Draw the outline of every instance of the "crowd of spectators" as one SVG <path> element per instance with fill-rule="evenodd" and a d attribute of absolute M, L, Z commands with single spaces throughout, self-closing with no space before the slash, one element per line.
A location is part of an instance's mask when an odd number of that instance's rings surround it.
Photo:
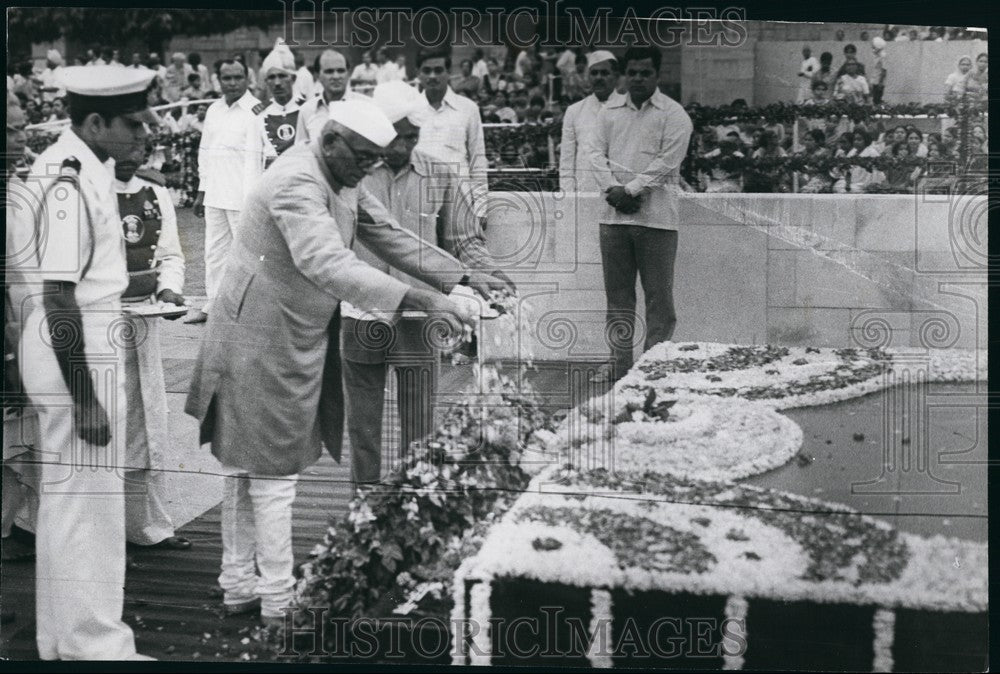
<path fill-rule="evenodd" d="M 586 49 L 512 51 L 493 48 L 475 50 L 470 57 L 460 60 L 450 82 L 453 91 L 478 103 L 483 123 L 490 125 L 559 123 L 568 106 L 590 94 Z M 886 129 L 871 120 L 849 120 L 838 114 L 806 121 L 795 145 L 790 124 L 744 123 L 712 126 L 695 133 L 691 157 L 749 159 L 791 156 L 840 157 L 933 157 L 947 161 L 956 157 L 958 138 L 947 130 L 925 136 L 919 129 Z M 864 105 L 881 103 L 887 75 L 882 58 L 888 40 L 954 40 L 980 36 L 973 31 L 935 27 L 886 26 L 881 36 L 860 35 L 874 53 L 867 72 L 854 43 L 845 43 L 838 63 L 830 51 L 814 56 L 809 47 L 803 49 L 796 103 L 821 107 L 839 101 Z M 118 49 L 95 46 L 73 61 L 80 65 L 113 64 L 157 71 L 154 103 L 180 103 L 218 98 L 221 90 L 216 69 L 207 67 L 198 53 L 173 53 L 165 66 L 158 54 L 131 53 L 127 65 L 121 62 Z M 20 98 L 30 124 L 57 122 L 68 117 L 63 91 L 56 77 L 64 59 L 57 50 L 49 50 L 45 69 L 35 70 L 30 61 L 8 65 L 8 88 Z M 558 135 L 522 134 L 487 134 L 487 157 L 490 168 L 550 168 L 557 162 Z M 706 191 L 786 191 L 794 188 L 788 171 L 722 169 L 718 167 L 705 171 L 687 167 L 688 188 Z M 851 169 L 846 177 L 835 170 L 799 174 L 797 188 L 801 191 L 853 191 L 913 187 L 926 177 L 927 170 L 894 175 Z M 360 63 L 351 69 L 350 87 L 363 93 L 381 82 L 397 79 L 415 82 L 402 54 L 393 56 L 384 47 L 365 52 Z M 943 85 L 946 102 L 987 100 L 988 57 L 983 53 L 962 57 Z M 162 117 L 169 132 L 201 131 L 208 103 L 198 103 L 171 108 Z M 301 102 L 323 90 L 316 76 L 318 64 L 306 64 L 301 54 L 296 54 L 295 98 Z M 985 125 L 977 125 L 968 139 L 972 152 L 986 151 Z M 266 101 L 266 87 L 252 67 L 247 67 L 250 92 Z M 233 56 L 247 66 L 243 54 Z M 624 81 L 617 89 L 624 93 Z"/>

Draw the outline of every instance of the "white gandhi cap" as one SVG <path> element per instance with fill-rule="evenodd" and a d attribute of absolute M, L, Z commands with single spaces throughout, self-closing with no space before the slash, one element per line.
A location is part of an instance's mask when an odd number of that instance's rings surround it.
<path fill-rule="evenodd" d="M 609 60 L 617 62 L 617 58 L 610 51 L 602 50 L 597 50 L 587 54 L 587 65 L 588 69 L 597 64 Z"/>
<path fill-rule="evenodd" d="M 342 125 L 381 147 L 385 147 L 395 138 L 396 134 L 392 124 L 382 110 L 374 103 L 366 99 L 351 99 L 329 104 L 329 119 Z"/>
<path fill-rule="evenodd" d="M 416 126 L 420 126 L 427 103 L 425 97 L 414 87 L 402 81 L 395 80 L 378 84 L 373 90 L 372 98 L 375 103 L 393 124 L 405 118 Z"/>

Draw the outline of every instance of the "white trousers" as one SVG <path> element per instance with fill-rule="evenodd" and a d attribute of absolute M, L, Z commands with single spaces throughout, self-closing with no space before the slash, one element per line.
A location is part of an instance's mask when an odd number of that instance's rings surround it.
<path fill-rule="evenodd" d="M 117 303 L 82 308 L 86 359 L 98 399 L 106 410 L 111 428 L 111 442 L 105 447 L 87 444 L 76 435 L 71 399 L 49 342 L 47 322 L 41 310 L 34 311 L 25 323 L 21 362 L 31 364 L 22 371 L 25 387 L 39 413 L 39 429 L 42 464 L 36 543 L 36 598 L 37 644 L 41 660 L 103 659 L 118 660 L 136 657 L 133 630 L 122 621 L 125 573 L 125 510 L 123 474 L 125 409 L 123 356 L 115 344 L 122 320 Z"/>
<path fill-rule="evenodd" d="M 294 589 L 292 534 L 292 507 L 295 497 L 297 476 L 252 476 L 233 468 L 226 468 L 235 474 L 225 477 L 221 517 L 223 554 L 219 583 L 224 592 L 224 603 L 230 606 L 259 597 L 261 601 L 261 615 L 267 617 L 284 617 L 283 609 L 291 603 Z"/>
<path fill-rule="evenodd" d="M 160 341 L 161 318 L 128 317 L 131 329 L 124 333 L 127 411 L 126 492 L 126 537 L 129 542 L 141 545 L 153 545 L 174 535 L 174 524 L 166 508 L 170 498 L 165 470 L 169 464 L 167 457 L 171 454 L 168 420 L 168 411 Z"/>
<path fill-rule="evenodd" d="M 229 255 L 229 251 L 236 234 L 240 217 L 240 211 L 205 206 L 205 277 L 207 301 L 203 311 L 209 314 L 212 303 L 216 296 L 224 274 Z"/>

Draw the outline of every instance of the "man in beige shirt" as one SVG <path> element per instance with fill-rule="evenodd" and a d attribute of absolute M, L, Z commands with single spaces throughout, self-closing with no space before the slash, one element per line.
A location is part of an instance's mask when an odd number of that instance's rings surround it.
<path fill-rule="evenodd" d="M 657 48 L 646 46 L 629 48 L 622 60 L 628 88 L 627 96 L 608 103 L 599 113 L 595 132 L 588 143 L 596 180 L 608 204 L 599 215 L 600 243 L 607 300 L 606 337 L 611 348 L 613 362 L 604 366 L 594 379 L 600 381 L 621 378 L 633 363 L 633 339 L 636 327 L 636 275 L 640 277 L 645 297 L 645 330 L 644 349 L 671 338 L 676 321 L 672 288 L 679 222 L 680 166 L 687 152 L 693 126 L 682 106 L 659 91 L 658 85 L 662 55 Z"/>

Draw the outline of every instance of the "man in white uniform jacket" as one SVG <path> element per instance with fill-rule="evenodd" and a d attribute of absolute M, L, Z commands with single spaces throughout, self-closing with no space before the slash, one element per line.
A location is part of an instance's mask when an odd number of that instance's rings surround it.
<path fill-rule="evenodd" d="M 125 503 L 122 464 L 125 453 L 124 322 L 119 301 L 128 284 L 125 247 L 114 186 L 113 163 L 131 157 L 147 140 L 146 125 L 159 122 L 146 105 L 153 72 L 112 66 L 68 67 L 63 73 L 71 108 L 71 126 L 36 159 L 27 182 L 43 207 L 38 210 L 34 224 L 39 236 L 36 259 L 44 296 L 26 320 L 19 362 L 30 364 L 23 372 L 25 389 L 39 412 L 40 443 L 45 452 L 36 541 L 36 603 L 37 643 L 40 659 L 136 659 L 133 631 L 122 620 L 125 573 Z"/>
<path fill-rule="evenodd" d="M 248 91 L 247 71 L 242 64 L 234 60 L 220 62 L 218 73 L 223 97 L 209 106 L 205 119 L 198 153 L 199 173 L 199 188 L 194 205 L 195 216 L 205 218 L 205 279 L 207 303 L 201 310 L 191 310 L 185 322 L 204 322 L 218 290 L 239 221 L 247 190 L 262 172 L 261 146 L 257 139 L 257 116 L 263 109 L 261 102 Z"/>
<path fill-rule="evenodd" d="M 588 138 L 594 131 L 598 115 L 608 102 L 623 97 L 614 90 L 619 74 L 617 58 L 609 51 L 598 50 L 588 55 L 588 75 L 592 88 L 591 94 L 567 108 L 563 122 L 559 165 L 560 189 L 566 192 L 600 192 L 589 155 L 583 149 Z"/>

